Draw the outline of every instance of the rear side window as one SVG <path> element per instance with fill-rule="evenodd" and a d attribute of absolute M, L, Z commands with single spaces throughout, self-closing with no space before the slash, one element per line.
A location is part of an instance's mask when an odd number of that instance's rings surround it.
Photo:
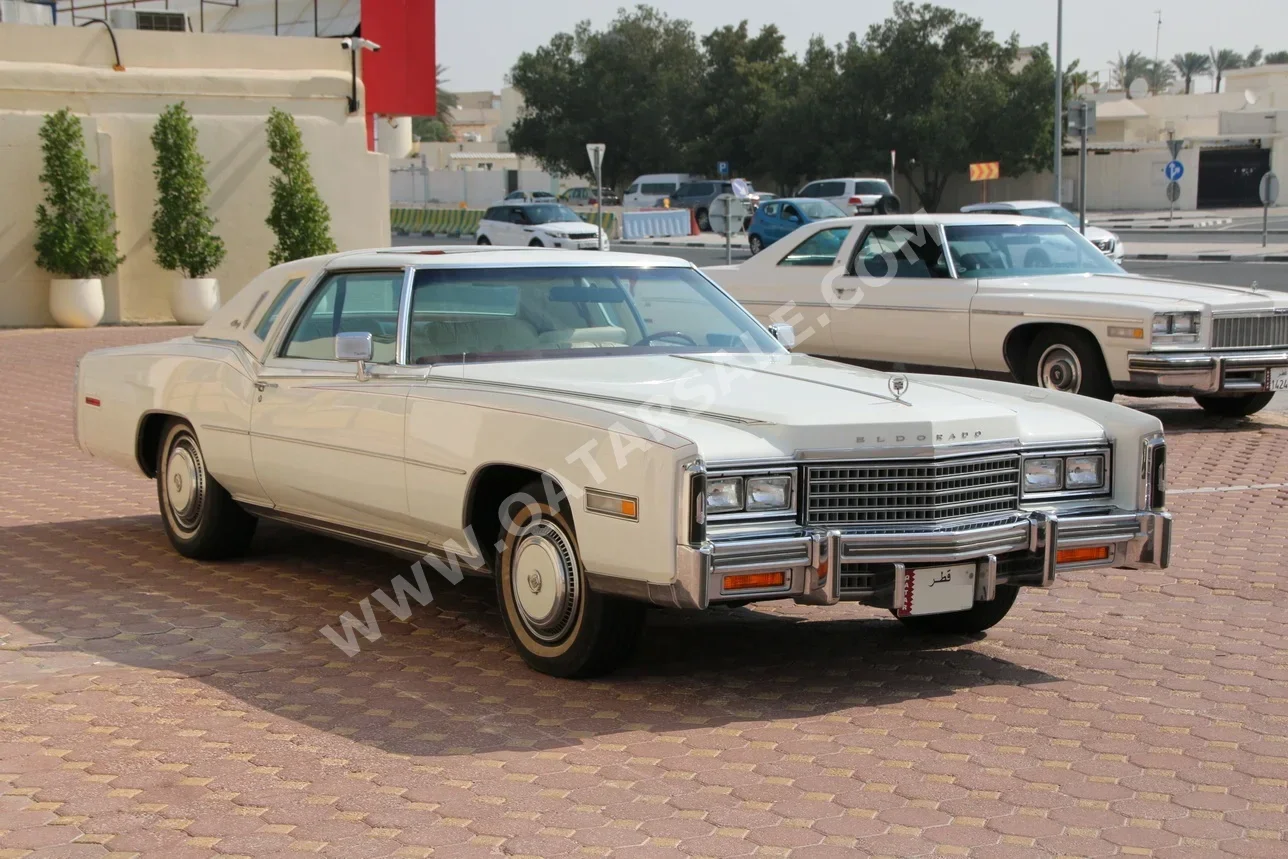
<path fill-rule="evenodd" d="M 500 211 L 497 207 L 492 207 L 487 209 L 483 217 L 484 220 L 495 221 L 504 220 L 501 216 Z"/>
<path fill-rule="evenodd" d="M 641 192 L 647 194 L 658 194 L 662 195 L 669 194 L 675 191 L 678 186 L 674 183 L 643 183 L 641 186 Z"/>
<path fill-rule="evenodd" d="M 863 180 L 855 182 L 855 194 L 861 194 L 865 195 L 876 194 L 886 195 L 892 193 L 888 183 L 883 180 Z"/>
<path fill-rule="evenodd" d="M 846 183 L 842 181 L 821 182 L 816 195 L 823 197 L 838 197 L 844 195 Z"/>
<path fill-rule="evenodd" d="M 296 278 L 287 282 L 270 305 L 267 311 L 255 328 L 254 335 L 261 341 L 265 340 L 282 308 L 289 299 L 294 290 L 302 280 L 302 278 Z"/>

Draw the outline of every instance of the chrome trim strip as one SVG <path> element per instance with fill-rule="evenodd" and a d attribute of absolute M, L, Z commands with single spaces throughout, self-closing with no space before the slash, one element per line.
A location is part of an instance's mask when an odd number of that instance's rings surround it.
<path fill-rule="evenodd" d="M 380 453 L 369 450 L 358 449 L 298 438 L 294 438 L 259 432 L 251 432 L 250 435 L 254 438 L 276 441 L 351 454 L 397 462 L 405 462 L 404 457 L 397 455 Z"/>
<path fill-rule="evenodd" d="M 1166 447 L 1165 435 L 1161 432 L 1156 432 L 1142 437 L 1141 444 L 1140 473 L 1139 471 L 1136 504 L 1151 509 L 1161 509 L 1161 505 L 1153 505 L 1154 495 L 1154 488 L 1152 482 L 1155 471 L 1155 457 L 1160 449 L 1165 451 Z M 1164 502 L 1166 495 L 1166 486 L 1164 482 Z M 1166 461 L 1163 468 L 1166 469 Z"/>
<path fill-rule="evenodd" d="M 918 445 L 884 445 L 864 446 L 842 449 L 816 450 L 797 450 L 794 455 L 798 460 L 812 462 L 820 460 L 842 462 L 860 462 L 868 460 L 903 459 L 924 459 L 930 457 L 937 459 L 979 454 L 1023 451 L 1017 438 L 986 441 L 951 442 L 937 446 L 932 444 Z"/>
<path fill-rule="evenodd" d="M 409 265 L 405 267 L 402 290 L 400 294 L 396 334 L 395 355 L 395 363 L 400 366 L 408 366 L 409 360 L 412 286 L 414 279 L 415 268 Z"/>
<path fill-rule="evenodd" d="M 998 310 L 978 309 L 971 309 L 970 313 L 974 315 L 985 315 L 1012 316 L 1021 317 L 1025 315 L 1023 311 Z"/>
<path fill-rule="evenodd" d="M 464 475 L 468 473 L 463 469 L 453 467 L 429 462 L 421 460 L 403 457 L 403 460 L 407 465 L 421 467 L 436 471 L 458 475 Z"/>
<path fill-rule="evenodd" d="M 204 431 L 220 432 L 238 435 L 250 436 L 250 429 L 241 429 L 210 424 L 201 424 L 200 429 Z"/>
<path fill-rule="evenodd" d="M 975 598 L 978 601 L 993 601 L 996 597 L 997 575 L 998 562 L 996 554 L 990 554 L 985 557 L 983 564 L 977 571 Z"/>

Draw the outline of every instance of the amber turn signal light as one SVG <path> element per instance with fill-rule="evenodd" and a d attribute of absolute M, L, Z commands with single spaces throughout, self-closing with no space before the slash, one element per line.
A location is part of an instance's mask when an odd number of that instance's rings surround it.
<path fill-rule="evenodd" d="M 723 580 L 723 587 L 725 591 L 779 587 L 783 586 L 786 580 L 784 571 L 777 572 L 734 575 L 726 575 Z"/>
<path fill-rule="evenodd" d="M 1108 546 L 1097 546 L 1095 547 L 1083 547 L 1063 549 L 1058 550 L 1056 560 L 1058 564 L 1086 562 L 1100 560 L 1108 560 L 1110 552 Z"/>

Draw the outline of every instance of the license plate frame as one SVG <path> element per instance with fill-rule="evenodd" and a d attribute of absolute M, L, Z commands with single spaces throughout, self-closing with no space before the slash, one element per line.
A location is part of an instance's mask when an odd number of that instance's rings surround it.
<path fill-rule="evenodd" d="M 1283 366 L 1279 367 L 1267 367 L 1266 384 L 1267 391 L 1288 391 L 1288 366 Z"/>
<path fill-rule="evenodd" d="M 970 562 L 948 565 L 896 569 L 895 605 L 896 613 L 901 617 L 941 614 L 968 610 L 974 605 L 979 562 Z"/>

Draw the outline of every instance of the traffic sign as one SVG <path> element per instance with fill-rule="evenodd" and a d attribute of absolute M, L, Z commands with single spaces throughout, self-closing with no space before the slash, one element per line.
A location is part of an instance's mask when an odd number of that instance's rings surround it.
<path fill-rule="evenodd" d="M 1071 103 L 1068 108 L 1068 131 L 1073 132 L 1084 132 L 1089 136 L 1095 134 L 1097 129 L 1096 122 L 1096 101 L 1079 100 Z"/>
<path fill-rule="evenodd" d="M 722 178 L 727 177 L 730 172 L 730 166 L 728 161 L 717 161 L 717 175 Z"/>
<path fill-rule="evenodd" d="M 1000 177 L 1000 162 L 982 162 L 970 164 L 969 168 L 970 174 L 970 182 L 981 181 L 995 180 Z"/>
<path fill-rule="evenodd" d="M 751 186 L 744 178 L 734 179 L 731 183 L 731 189 L 734 195 L 741 198 L 747 197 L 751 192 Z"/>
<path fill-rule="evenodd" d="M 1259 189 L 1260 199 L 1264 206 L 1273 206 L 1277 201 L 1279 193 L 1279 181 L 1277 175 L 1272 172 L 1268 172 L 1261 178 Z"/>
<path fill-rule="evenodd" d="M 603 156 L 606 150 L 606 145 L 601 143 L 587 143 L 586 148 L 592 166 L 593 174 L 597 180 L 600 178 L 601 174 Z"/>
<path fill-rule="evenodd" d="M 1166 195 L 1169 202 L 1174 203 L 1178 201 L 1180 194 L 1180 186 L 1175 180 L 1168 183 L 1166 190 Z"/>
<path fill-rule="evenodd" d="M 1169 149 L 1170 155 L 1173 160 L 1177 159 L 1185 141 L 1180 140 L 1174 139 L 1169 139 L 1167 144 Z"/>
<path fill-rule="evenodd" d="M 1165 177 L 1171 182 L 1175 182 L 1181 179 L 1184 173 L 1184 168 L 1182 163 L 1177 160 L 1172 160 L 1165 165 L 1164 170 Z"/>

